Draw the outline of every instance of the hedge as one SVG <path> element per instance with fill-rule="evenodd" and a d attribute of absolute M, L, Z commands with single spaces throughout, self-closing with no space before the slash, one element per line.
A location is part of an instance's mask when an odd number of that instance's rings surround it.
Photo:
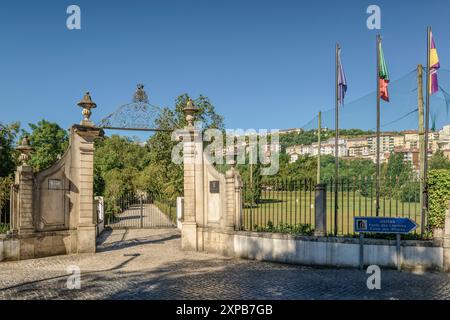
<path fill-rule="evenodd" d="M 442 169 L 437 170 L 430 170 L 428 179 L 429 185 L 429 213 L 428 226 L 431 230 L 435 228 L 443 228 L 445 223 L 445 217 L 448 206 L 450 199 L 450 170 Z"/>

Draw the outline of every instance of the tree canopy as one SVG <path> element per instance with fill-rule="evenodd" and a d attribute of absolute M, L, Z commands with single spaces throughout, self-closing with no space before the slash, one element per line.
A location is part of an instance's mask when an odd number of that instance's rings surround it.
<path fill-rule="evenodd" d="M 16 142 L 18 133 L 21 125 L 17 122 L 8 125 L 0 123 L 0 177 L 6 177 L 13 173 L 17 164 L 17 153 L 14 147 Z"/>
<path fill-rule="evenodd" d="M 68 147 L 68 133 L 57 124 L 46 120 L 42 120 L 35 124 L 30 123 L 31 133 L 30 133 L 23 129 L 22 136 L 28 136 L 32 147 L 35 149 L 31 156 L 30 165 L 37 171 L 41 171 L 47 169 L 52 165 L 64 154 Z"/>
<path fill-rule="evenodd" d="M 94 166 L 94 190 L 96 195 L 104 195 L 108 197 L 118 197 L 137 190 L 148 191 L 154 194 L 163 195 L 169 199 L 173 200 L 183 192 L 183 173 L 181 165 L 172 162 L 172 149 L 179 142 L 173 141 L 170 132 L 158 131 L 144 143 L 129 138 L 121 137 L 116 135 L 97 142 L 96 147 Z M 183 111 L 190 97 L 185 93 L 176 98 L 173 108 L 166 107 L 162 109 L 155 122 L 159 128 L 164 129 L 182 128 L 187 124 Z M 218 114 L 210 101 L 207 97 L 201 95 L 196 99 L 194 99 L 198 112 L 196 119 L 202 123 L 204 129 L 211 128 L 223 129 L 223 117 Z"/>

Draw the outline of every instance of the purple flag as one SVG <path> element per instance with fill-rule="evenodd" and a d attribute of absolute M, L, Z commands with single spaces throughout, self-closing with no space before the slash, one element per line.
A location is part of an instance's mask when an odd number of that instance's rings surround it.
<path fill-rule="evenodd" d="M 340 55 L 340 51 L 339 49 L 338 56 L 338 100 L 340 105 L 343 105 L 345 96 L 347 89 L 347 83 L 345 74 L 341 61 Z"/>
<path fill-rule="evenodd" d="M 440 67 L 440 64 L 434 39 L 431 33 L 430 34 L 431 41 L 430 48 L 430 63 L 429 67 L 430 73 L 430 94 L 434 94 L 435 93 L 439 90 L 437 72 Z"/>

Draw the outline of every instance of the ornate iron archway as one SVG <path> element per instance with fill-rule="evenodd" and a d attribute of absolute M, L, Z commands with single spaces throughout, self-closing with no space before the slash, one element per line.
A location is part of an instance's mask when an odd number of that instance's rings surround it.
<path fill-rule="evenodd" d="M 154 131 L 171 132 L 179 126 L 174 123 L 172 129 L 168 129 L 158 128 L 156 121 L 163 109 L 157 106 L 150 104 L 143 84 L 138 84 L 132 102 L 121 106 L 117 110 L 106 117 L 96 124 L 97 127 L 104 129 L 120 130 L 139 131 Z"/>

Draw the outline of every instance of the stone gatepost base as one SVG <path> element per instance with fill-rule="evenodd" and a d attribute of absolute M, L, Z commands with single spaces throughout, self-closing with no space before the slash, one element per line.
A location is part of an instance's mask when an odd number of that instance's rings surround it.
<path fill-rule="evenodd" d="M 191 250 L 196 251 L 198 250 L 197 241 L 197 224 L 194 222 L 182 222 L 182 249 L 185 250 Z"/>
<path fill-rule="evenodd" d="M 94 225 L 90 226 L 79 226 L 77 230 L 77 252 L 80 253 L 95 253 L 96 251 L 96 227 L 97 226 Z"/>

